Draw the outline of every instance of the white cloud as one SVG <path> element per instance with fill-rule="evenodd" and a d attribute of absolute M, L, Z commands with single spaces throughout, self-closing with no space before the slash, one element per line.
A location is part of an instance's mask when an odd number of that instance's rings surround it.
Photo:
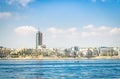
<path fill-rule="evenodd" d="M 104 26 L 102 26 L 97 29 L 101 30 L 110 30 L 110 27 Z"/>
<path fill-rule="evenodd" d="M 96 37 L 94 36 L 101 37 L 110 37 L 108 36 L 115 34 L 113 35 L 118 34 L 120 34 L 120 28 L 114 28 L 106 26 L 95 27 L 94 25 L 90 24 L 91 25 L 84 26 L 83 29 L 80 29 L 75 27 L 64 29 L 63 27 L 62 29 L 58 28 L 51 27 L 47 29 L 47 33 L 48 32 L 52 34 L 51 36 L 56 38 L 57 37 L 61 36 L 66 37 L 74 37 L 72 38 L 77 37 L 84 37 L 82 38 L 86 37 L 84 38 L 91 37 Z"/>
<path fill-rule="evenodd" d="M 51 27 L 47 29 L 48 32 L 56 34 L 58 33 L 62 33 L 64 31 L 62 29 L 54 28 L 55 27 Z"/>
<path fill-rule="evenodd" d="M 97 36 L 105 37 L 106 36 L 107 37 L 111 35 L 113 35 L 120 34 L 120 28 L 116 28 L 105 26 L 95 27 L 95 26 L 91 24 L 83 27 L 84 30 L 82 34 L 80 34 L 84 37 Z M 96 34 L 95 35 L 95 33 L 96 33 Z"/>
<path fill-rule="evenodd" d="M 0 19 L 10 17 L 11 15 L 11 13 L 9 12 L 0 12 Z"/>
<path fill-rule="evenodd" d="M 120 38 L 119 35 L 120 37 L 120 29 L 119 27 L 113 28 L 115 27 L 104 26 L 100 26 L 98 27 L 97 25 L 97 27 L 91 24 L 83 27 L 77 28 L 79 27 L 63 28 L 58 28 L 52 27 L 48 28 L 45 35 L 47 35 L 43 38 L 47 41 L 48 44 L 52 46 L 53 45 L 54 47 L 54 45 L 59 47 L 60 46 L 71 46 L 75 45 L 86 46 L 98 46 L 102 45 L 107 46 L 118 45 Z M 118 43 L 115 43 L 116 42 Z"/>
<path fill-rule="evenodd" d="M 74 37 L 78 34 L 77 29 L 78 28 L 73 27 L 65 29 L 64 28 L 60 29 L 62 28 L 57 28 L 51 27 L 47 29 L 47 32 L 52 35 L 50 36 L 53 38 L 66 37 Z"/>
<path fill-rule="evenodd" d="M 77 30 L 77 28 L 73 27 L 71 28 L 70 28 L 66 31 L 71 32 L 76 32 Z"/>
<path fill-rule="evenodd" d="M 93 25 L 91 24 L 83 27 L 84 29 L 93 30 L 95 29 Z"/>
<path fill-rule="evenodd" d="M 119 34 L 120 36 L 120 28 L 114 28 L 110 30 L 110 33 L 113 35 Z"/>
<path fill-rule="evenodd" d="M 24 7 L 28 5 L 30 3 L 34 1 L 35 0 L 7 0 L 7 3 L 11 5 L 14 4 L 18 4 Z"/>
<path fill-rule="evenodd" d="M 52 35 L 52 38 L 57 38 L 57 36 L 56 35 Z"/>
<path fill-rule="evenodd" d="M 29 35 L 33 33 L 36 33 L 37 31 L 37 29 L 35 27 L 31 26 L 20 26 L 16 28 L 15 27 L 14 31 L 19 34 L 22 35 Z"/>
<path fill-rule="evenodd" d="M 83 37 L 90 37 L 97 36 L 97 33 L 95 32 L 82 32 L 81 35 Z"/>
<path fill-rule="evenodd" d="M 106 26 L 95 27 L 95 26 L 91 24 L 86 26 L 85 26 L 82 28 L 86 31 L 93 31 L 98 32 L 102 32 L 105 31 L 103 32 L 109 31 L 113 28 Z"/>

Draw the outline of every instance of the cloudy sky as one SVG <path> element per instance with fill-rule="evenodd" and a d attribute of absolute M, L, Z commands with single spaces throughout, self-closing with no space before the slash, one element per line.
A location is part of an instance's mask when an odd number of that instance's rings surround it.
<path fill-rule="evenodd" d="M 36 33 L 38 29 L 43 32 L 43 44 L 47 45 L 47 47 L 68 47 L 75 46 L 84 47 L 113 46 L 120 46 L 120 0 L 0 0 L 0 46 L 8 47 L 13 48 L 24 48 L 22 47 L 29 48 L 35 48 L 35 33 Z"/>

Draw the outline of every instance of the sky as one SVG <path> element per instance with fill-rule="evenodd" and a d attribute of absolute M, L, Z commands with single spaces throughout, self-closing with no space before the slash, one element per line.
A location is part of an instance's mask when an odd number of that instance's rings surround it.
<path fill-rule="evenodd" d="M 120 47 L 120 0 L 0 0 L 0 46 L 12 48 L 35 48 L 35 41 L 36 37 L 35 35 L 38 30 L 40 30 L 43 34 L 43 44 L 47 46 L 47 47 L 62 48 L 60 47 L 68 48 L 72 46 L 87 47 L 98 47 L 102 46 L 115 47 Z"/>

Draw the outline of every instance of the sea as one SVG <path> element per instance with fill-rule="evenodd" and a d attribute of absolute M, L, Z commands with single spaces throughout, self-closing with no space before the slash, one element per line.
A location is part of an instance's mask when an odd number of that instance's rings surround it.
<path fill-rule="evenodd" d="M 120 60 L 114 59 L 102 59 L 94 60 L 90 59 L 86 59 L 84 60 L 0 60 L 0 79 L 120 79 Z"/>

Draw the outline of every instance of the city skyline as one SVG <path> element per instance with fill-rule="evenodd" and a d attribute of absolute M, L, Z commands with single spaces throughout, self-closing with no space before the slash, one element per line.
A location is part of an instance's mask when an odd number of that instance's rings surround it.
<path fill-rule="evenodd" d="M 1 0 L 0 3 L 0 46 L 8 47 L 13 48 L 35 48 L 36 44 L 35 39 L 36 41 L 36 36 L 37 28 L 40 28 L 40 30 L 43 34 L 43 44 L 47 46 L 48 47 L 66 47 L 68 48 L 72 46 L 87 47 L 97 47 L 101 46 L 120 47 L 120 21 L 119 23 L 120 17 L 120 1 L 118 0 Z"/>

